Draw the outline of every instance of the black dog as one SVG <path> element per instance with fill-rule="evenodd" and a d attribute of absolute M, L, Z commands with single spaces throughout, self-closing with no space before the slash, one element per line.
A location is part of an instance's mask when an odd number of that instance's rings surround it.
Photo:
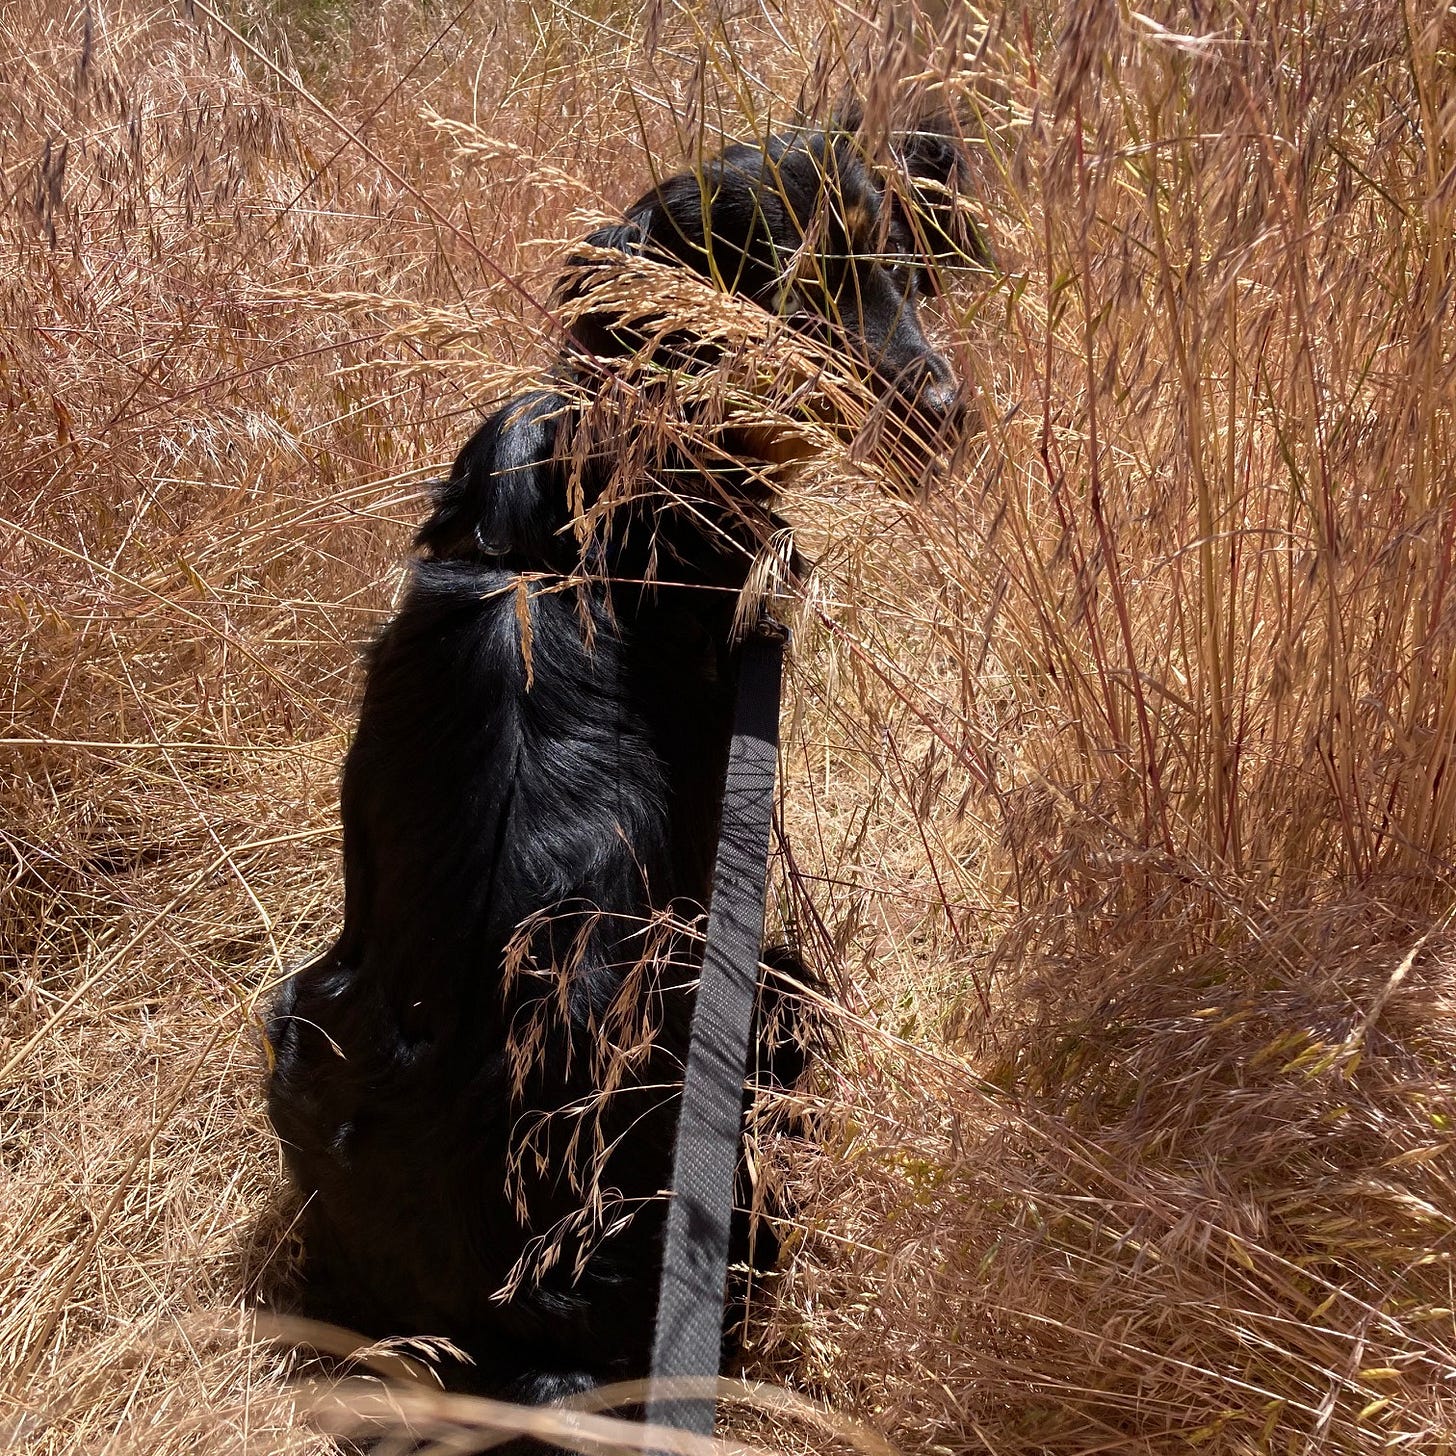
<path fill-rule="evenodd" d="M 897 192 L 867 167 L 849 132 L 787 132 L 762 147 L 741 146 L 656 188 L 570 262 L 558 299 L 572 333 L 553 387 L 512 401 L 485 421 L 438 492 L 404 606 L 372 648 L 361 716 L 342 779 L 346 909 L 338 944 L 288 982 L 268 1025 L 275 1061 L 268 1106 L 306 1205 L 306 1275 L 311 1311 L 373 1335 L 446 1335 L 475 1362 L 452 1383 L 537 1402 L 646 1372 L 660 1268 L 664 1202 L 704 903 L 708 895 L 735 690 L 734 610 L 752 563 L 777 526 L 750 436 L 727 435 L 712 459 L 668 435 L 648 449 L 617 425 L 591 430 L 592 413 L 643 350 L 701 378 L 723 351 L 641 305 L 602 301 L 613 261 L 669 265 L 751 300 L 848 360 L 928 458 L 958 426 L 960 405 L 950 368 L 923 335 L 915 306 L 920 266 L 955 243 L 962 154 L 938 133 L 901 139 Z M 791 1083 L 803 1060 L 798 1042 L 762 1030 L 760 1081 Z M 772 1244 L 761 1237 L 754 1261 L 772 1263 Z"/>

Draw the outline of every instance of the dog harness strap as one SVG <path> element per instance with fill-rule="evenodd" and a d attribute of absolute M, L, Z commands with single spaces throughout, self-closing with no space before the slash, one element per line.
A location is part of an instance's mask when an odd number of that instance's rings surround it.
<path fill-rule="evenodd" d="M 767 619 L 744 643 L 702 970 L 693 1016 L 677 1136 L 654 1345 L 648 1418 L 653 1422 L 711 1436 L 717 1399 L 677 1395 L 657 1382 L 694 1378 L 698 1382 L 715 1381 L 720 1372 L 731 1220 L 743 1129 L 744 1099 L 764 925 L 768 852 L 773 808 L 784 632 Z"/>

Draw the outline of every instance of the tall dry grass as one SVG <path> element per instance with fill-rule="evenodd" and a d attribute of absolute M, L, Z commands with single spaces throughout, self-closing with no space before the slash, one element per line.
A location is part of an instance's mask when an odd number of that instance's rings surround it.
<path fill-rule="evenodd" d="M 1451 1443 L 1456 987 L 1452 883 L 1452 220 L 1456 134 L 1452 17 L 1413 6 L 1013 4 L 988 16 L 796 0 L 748 9 L 551 4 L 238 17 L 195 6 L 0 9 L 0 356 L 8 430 L 0 483 L 4 1043 L 0 1422 L 24 1450 L 313 1449 L 319 1442 L 245 1316 L 287 1279 L 290 1211 L 260 1105 L 259 996 L 330 934 L 339 906 L 333 785 L 349 728 L 357 646 L 386 615 L 421 494 L 491 397 L 538 370 L 553 341 L 546 288 L 561 247 L 662 165 L 855 88 L 877 107 L 906 86 L 943 86 L 964 115 L 1001 278 L 952 280 L 940 312 L 986 427 L 959 478 L 907 505 L 838 467 L 807 473 L 787 507 L 820 571 L 800 608 L 783 776 L 792 860 L 779 908 L 843 985 L 841 1051 L 816 1088 L 820 1144 L 779 1153 L 800 1194 L 800 1229 L 753 1365 L 875 1425 L 907 1449 L 1370 1451 Z M 825 1445 L 782 1417 L 754 1430 L 768 1445 Z"/>

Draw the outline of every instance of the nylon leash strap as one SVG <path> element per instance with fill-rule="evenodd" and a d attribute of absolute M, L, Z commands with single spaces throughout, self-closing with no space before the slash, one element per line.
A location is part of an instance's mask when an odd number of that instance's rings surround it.
<path fill-rule="evenodd" d="M 766 618 L 744 643 L 701 976 L 694 1010 L 678 1126 L 651 1371 L 648 1420 L 711 1437 L 717 1399 L 672 1395 L 658 1384 L 666 1380 L 716 1380 L 720 1372 L 730 1230 L 743 1126 L 743 1094 L 747 1075 L 765 915 L 767 864 L 773 805 L 785 631 Z"/>

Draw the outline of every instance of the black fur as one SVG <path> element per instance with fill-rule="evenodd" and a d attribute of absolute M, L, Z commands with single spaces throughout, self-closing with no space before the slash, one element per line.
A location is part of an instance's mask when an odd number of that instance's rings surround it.
<path fill-rule="evenodd" d="M 752 558 L 776 523 L 748 460 L 710 468 L 669 446 L 651 457 L 637 491 L 583 533 L 571 525 L 609 490 L 627 440 L 584 449 L 586 404 L 643 338 L 643 320 L 589 312 L 578 322 L 553 387 L 511 401 L 485 421 L 437 494 L 404 605 L 371 651 L 360 721 L 342 778 L 346 912 L 338 943 L 288 982 L 268 1025 L 275 1058 L 268 1107 L 304 1195 L 308 1308 L 371 1335 L 446 1335 L 475 1362 L 453 1382 L 537 1402 L 647 1371 L 676 1100 L 688 1030 L 702 907 L 708 896 L 737 669 L 730 624 Z M 909 202 L 890 200 L 846 134 L 801 131 L 730 149 L 698 170 L 666 181 L 590 241 L 594 249 L 667 259 L 781 313 L 859 359 L 878 389 L 927 441 L 955 427 L 960 406 L 950 369 L 922 334 L 917 307 L 913 218 L 921 184 L 945 189 L 962 166 L 954 147 L 907 148 Z M 761 1080 L 791 1083 L 803 1062 L 797 1039 L 760 1032 Z M 582 299 L 604 254 L 590 250 L 570 262 L 559 297 Z M 677 339 L 686 367 L 703 366 L 691 339 Z M 933 202 L 923 209 L 931 232 L 949 237 Z M 753 1261 L 772 1264 L 772 1239 L 761 1233 Z"/>

